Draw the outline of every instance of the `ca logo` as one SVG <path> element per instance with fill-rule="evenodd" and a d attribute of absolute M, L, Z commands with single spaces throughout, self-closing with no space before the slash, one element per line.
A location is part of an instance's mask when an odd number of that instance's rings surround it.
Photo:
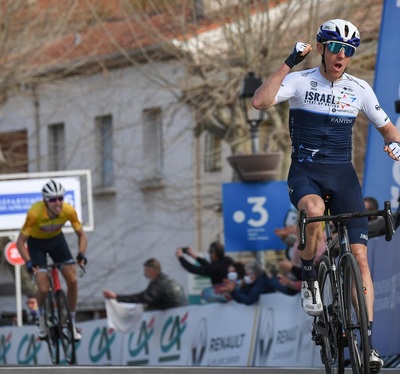
<path fill-rule="evenodd" d="M 111 360 L 112 357 L 111 352 L 111 345 L 115 338 L 115 333 L 105 327 L 97 328 L 93 333 L 89 343 L 89 352 L 90 358 L 93 363 L 97 362 L 105 356 L 106 356 L 107 360 Z"/>

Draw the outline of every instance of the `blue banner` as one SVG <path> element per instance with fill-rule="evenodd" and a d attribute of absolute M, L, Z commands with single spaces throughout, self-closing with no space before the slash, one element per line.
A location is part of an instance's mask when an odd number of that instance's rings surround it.
<path fill-rule="evenodd" d="M 275 235 L 274 230 L 295 222 L 297 216 L 289 200 L 287 184 L 285 181 L 275 181 L 271 182 L 243 183 L 229 183 L 223 184 L 223 212 L 225 239 L 225 251 L 252 251 L 285 249 L 286 247 L 279 237 Z"/>
<path fill-rule="evenodd" d="M 375 84 L 374 89 L 377 95 L 380 104 L 395 125 L 400 128 L 400 114 L 395 112 L 395 106 L 394 102 L 400 98 L 400 71 L 399 67 L 400 51 L 400 34 L 399 30 L 400 18 L 400 0 L 385 0 L 384 2 L 376 67 Z M 379 202 L 382 209 L 384 200 L 390 200 L 393 208 L 397 208 L 400 191 L 400 162 L 392 161 L 387 154 L 383 152 L 383 142 L 382 137 L 378 131 L 371 124 L 369 127 L 363 183 L 364 196 L 374 196 Z"/>
<path fill-rule="evenodd" d="M 42 193 L 25 193 L 5 194 L 0 194 L 0 215 L 22 214 L 26 214 L 33 203 L 42 200 Z M 75 207 L 75 194 L 73 190 L 69 191 L 66 191 L 64 195 L 64 201 Z"/>

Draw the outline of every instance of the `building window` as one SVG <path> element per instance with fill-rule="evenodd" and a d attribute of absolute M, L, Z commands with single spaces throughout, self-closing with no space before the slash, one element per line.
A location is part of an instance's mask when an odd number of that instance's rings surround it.
<path fill-rule="evenodd" d="M 48 126 L 49 162 L 49 170 L 66 170 L 65 153 L 66 150 L 65 145 L 65 136 L 64 123 L 59 123 L 55 124 L 51 124 Z"/>
<path fill-rule="evenodd" d="M 28 153 L 27 130 L 22 130 L 20 131 L 6 132 L 0 134 L 0 173 L 4 174 L 9 173 L 23 173 L 28 172 Z"/>
<path fill-rule="evenodd" d="M 161 119 L 162 113 L 161 108 L 151 108 L 143 111 L 143 150 L 142 154 L 143 176 L 145 181 L 159 181 L 162 179 L 163 169 L 163 144 L 162 123 Z"/>
<path fill-rule="evenodd" d="M 222 167 L 222 161 L 221 142 L 221 138 L 217 136 L 210 133 L 206 132 L 205 136 L 204 157 L 204 172 L 216 172 L 221 171 Z"/>
<path fill-rule="evenodd" d="M 104 116 L 100 116 L 95 118 L 96 127 L 96 131 L 98 139 L 99 159 L 100 181 L 99 182 L 100 187 L 110 187 L 114 186 L 114 174 L 113 151 L 113 134 L 112 115 L 106 115 Z"/>

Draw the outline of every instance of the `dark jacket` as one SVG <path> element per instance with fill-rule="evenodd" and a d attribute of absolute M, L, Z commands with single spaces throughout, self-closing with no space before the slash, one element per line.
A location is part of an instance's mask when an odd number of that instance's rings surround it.
<path fill-rule="evenodd" d="M 212 285 L 222 284 L 223 279 L 227 277 L 227 268 L 234 262 L 231 258 L 227 256 L 211 263 L 203 258 L 197 256 L 196 260 L 199 265 L 192 264 L 188 261 L 182 256 L 179 259 L 182 266 L 188 271 L 194 274 L 210 277 Z"/>
<path fill-rule="evenodd" d="M 238 287 L 234 289 L 231 293 L 233 299 L 238 302 L 244 304 L 249 305 L 253 304 L 258 301 L 260 295 L 266 293 L 272 293 L 276 291 L 276 290 L 270 278 L 264 273 L 258 277 L 252 284 L 243 286 L 244 287 Z"/>
<path fill-rule="evenodd" d="M 127 295 L 117 295 L 117 302 L 124 302 L 148 304 L 146 310 L 164 310 L 170 308 L 186 305 L 188 303 L 182 286 L 175 281 L 164 274 L 160 273 L 157 278 L 149 282 L 148 287 L 143 291 L 135 294 Z"/>

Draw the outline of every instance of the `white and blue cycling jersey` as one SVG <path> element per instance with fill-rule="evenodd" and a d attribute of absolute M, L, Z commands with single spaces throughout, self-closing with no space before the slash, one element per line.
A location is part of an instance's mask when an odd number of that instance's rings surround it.
<path fill-rule="evenodd" d="M 289 127 L 292 144 L 292 160 L 300 162 L 311 162 L 321 164 L 346 164 L 352 162 L 352 141 L 353 127 L 358 114 L 361 110 L 376 128 L 386 125 L 390 120 L 385 112 L 380 106 L 376 96 L 369 84 L 365 81 L 345 73 L 340 79 L 333 83 L 323 77 L 318 68 L 289 73 L 285 78 L 275 98 L 277 103 L 289 100 L 290 112 Z"/>
<path fill-rule="evenodd" d="M 352 163 L 352 143 L 353 127 L 358 114 L 361 110 L 376 128 L 380 128 L 391 121 L 381 108 L 375 94 L 369 84 L 365 81 L 346 74 L 333 83 L 324 78 L 318 68 L 289 73 L 283 81 L 275 99 L 277 103 L 289 100 L 290 111 L 289 120 L 289 127 L 292 144 L 292 162 L 288 176 L 288 184 L 290 200 L 296 208 L 302 197 L 312 194 L 322 195 L 329 192 L 332 196 L 330 203 L 330 210 L 332 214 L 338 214 L 365 210 L 361 187 L 356 173 Z M 368 237 L 368 221 L 365 217 L 352 220 L 347 223 L 350 243 L 360 243 L 366 245 Z"/>

